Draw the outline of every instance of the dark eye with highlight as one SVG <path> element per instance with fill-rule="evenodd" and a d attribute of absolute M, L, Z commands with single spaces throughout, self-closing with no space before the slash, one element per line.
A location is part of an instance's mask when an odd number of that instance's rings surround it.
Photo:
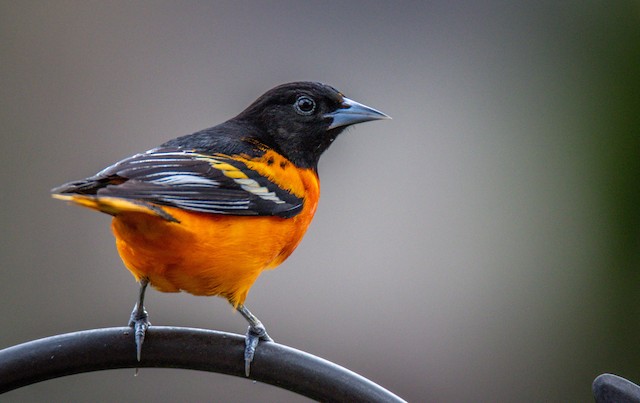
<path fill-rule="evenodd" d="M 314 100 L 307 96 L 301 96 L 295 101 L 294 106 L 296 112 L 302 115 L 310 115 L 314 112 L 316 108 L 316 104 Z"/>

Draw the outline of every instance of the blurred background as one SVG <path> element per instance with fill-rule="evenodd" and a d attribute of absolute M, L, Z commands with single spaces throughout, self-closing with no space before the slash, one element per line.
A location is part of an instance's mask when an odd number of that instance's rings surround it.
<path fill-rule="evenodd" d="M 55 334 L 126 324 L 139 289 L 117 256 L 109 226 L 110 217 L 50 199 L 49 189 L 64 182 L 89 176 L 120 159 L 233 117 L 270 87 L 297 79 L 330 83 L 353 99 L 389 113 L 394 120 L 357 125 L 339 138 L 319 163 L 323 194 L 317 215 L 299 249 L 278 269 L 261 275 L 246 303 L 265 324 L 275 340 L 346 366 L 411 401 L 591 401 L 591 382 L 600 373 L 611 372 L 640 382 L 640 133 L 640 4 L 636 2 L 560 2 L 458 1 L 392 2 L 92 1 L 0 1 L 0 119 L 1 141 L 0 348 Z M 243 379 L 193 371 L 143 369 L 137 378 L 132 370 L 98 372 L 43 382 L 2 395 L 2 401 L 306 401 L 295 394 Z M 247 325 L 223 299 L 149 291 L 146 303 L 153 324 L 198 327 L 243 333 Z"/>

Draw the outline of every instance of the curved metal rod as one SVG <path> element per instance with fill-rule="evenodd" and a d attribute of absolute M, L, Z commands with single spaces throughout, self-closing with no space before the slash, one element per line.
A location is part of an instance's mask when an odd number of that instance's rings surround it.
<path fill-rule="evenodd" d="M 96 329 L 59 335 L 32 341 L 0 350 L 0 393 L 49 379 L 80 373 L 111 369 L 155 367 L 200 370 L 244 377 L 244 336 L 216 331 L 188 328 L 154 326 L 149 328 L 143 345 L 141 362 L 137 361 L 132 329 L 127 327 Z M 251 366 L 251 379 L 286 389 L 316 400 L 327 401 L 357 401 L 402 402 L 405 401 L 380 386 L 353 372 L 323 359 L 295 349 L 272 342 L 261 342 Z"/>
<path fill-rule="evenodd" d="M 600 374 L 594 381 L 592 385 L 592 390 L 596 403 L 609 403 L 632 402 L 636 402 L 640 401 L 640 387 L 627 379 L 611 374 Z"/>

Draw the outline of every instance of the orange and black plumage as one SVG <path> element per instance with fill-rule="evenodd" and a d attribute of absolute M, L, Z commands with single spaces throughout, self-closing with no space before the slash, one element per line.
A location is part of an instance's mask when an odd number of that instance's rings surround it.
<path fill-rule="evenodd" d="M 247 375 L 259 340 L 271 340 L 262 324 L 244 305 L 249 289 L 263 270 L 273 268 L 283 262 L 299 244 L 315 213 L 320 193 L 317 167 L 320 156 L 346 127 L 361 122 L 389 118 L 385 114 L 351 100 L 330 86 L 313 82 L 296 82 L 279 86 L 267 92 L 237 116 L 217 126 L 171 140 L 154 149 L 124 159 L 86 179 L 69 183 L 53 189 L 54 197 L 113 215 L 112 227 L 118 251 L 125 265 L 141 284 L 138 301 L 131 315 L 130 324 L 135 329 L 138 358 L 149 321 L 143 302 L 147 284 L 163 292 L 185 291 L 195 295 L 220 296 L 226 298 L 249 322 L 245 355 L 245 368 Z"/>

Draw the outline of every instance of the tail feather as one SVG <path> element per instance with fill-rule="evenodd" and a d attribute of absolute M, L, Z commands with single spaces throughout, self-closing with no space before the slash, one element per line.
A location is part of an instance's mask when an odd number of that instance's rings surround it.
<path fill-rule="evenodd" d="M 111 184 L 118 184 L 123 182 L 125 180 L 116 181 L 112 178 L 96 177 L 92 177 L 86 179 L 67 183 L 52 189 L 51 192 L 55 194 L 71 194 L 92 195 L 96 195 L 99 190 Z"/>
<path fill-rule="evenodd" d="M 69 194 L 68 190 L 67 192 L 52 193 L 52 197 L 108 214 L 114 216 L 124 212 L 138 212 L 155 215 L 172 222 L 180 222 L 160 206 L 154 204 L 138 201 L 112 197 L 104 197 L 88 194 Z M 68 185 L 64 185 L 59 188 L 53 189 L 55 190 L 63 188 Z"/>

